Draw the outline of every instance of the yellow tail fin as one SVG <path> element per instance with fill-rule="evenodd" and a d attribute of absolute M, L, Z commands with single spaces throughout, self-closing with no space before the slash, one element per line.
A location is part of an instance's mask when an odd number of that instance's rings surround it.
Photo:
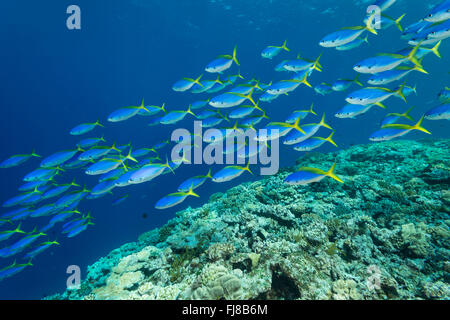
<path fill-rule="evenodd" d="M 250 167 L 250 163 L 249 163 L 246 165 L 247 166 L 242 169 L 246 171 L 247 171 L 251 174 L 253 175 L 253 174 L 249 167 Z"/>
<path fill-rule="evenodd" d="M 312 103 L 310 108 L 309 113 L 310 113 L 317 116 L 317 113 L 313 110 L 314 104 L 315 103 Z"/>
<path fill-rule="evenodd" d="M 322 56 L 322 55 L 321 53 L 314 63 L 313 68 L 314 69 L 320 72 L 322 72 L 323 67 L 322 66 L 320 63 L 320 60 Z"/>
<path fill-rule="evenodd" d="M 407 57 L 409 61 L 410 61 L 417 66 L 422 67 L 419 60 L 417 59 L 416 55 L 418 50 L 422 44 L 423 40 L 417 44 L 409 54 Z"/>
<path fill-rule="evenodd" d="M 203 87 L 203 86 L 200 81 L 203 76 L 203 75 L 204 74 L 200 75 L 197 79 L 193 80 L 194 83 L 202 87 Z"/>
<path fill-rule="evenodd" d="M 326 174 L 326 176 L 327 176 L 341 183 L 345 183 L 335 174 L 336 161 L 331 168 Z"/>
<path fill-rule="evenodd" d="M 362 87 L 363 85 L 359 80 L 359 78 L 360 74 L 358 73 L 353 81 L 353 82 Z"/>
<path fill-rule="evenodd" d="M 192 184 L 189 190 L 186 194 L 187 195 L 197 197 L 201 197 L 193 191 L 193 186 Z"/>
<path fill-rule="evenodd" d="M 335 133 L 335 131 L 333 131 L 330 135 L 329 137 L 325 138 L 320 138 L 318 139 L 326 141 L 332 144 L 337 147 L 339 146 L 334 142 L 333 137 Z"/>
<path fill-rule="evenodd" d="M 238 63 L 237 54 L 237 47 L 236 45 L 233 51 L 233 54 L 232 59 L 239 67 L 240 65 L 239 61 Z"/>
<path fill-rule="evenodd" d="M 306 134 L 304 130 L 299 126 L 301 119 L 301 117 L 298 117 L 296 120 L 296 121 L 291 127 L 295 129 L 303 134 Z"/>
<path fill-rule="evenodd" d="M 327 128 L 331 130 L 333 130 L 333 128 L 327 124 L 325 122 L 325 118 L 326 114 L 324 113 L 322 117 L 321 122 L 320 121 L 319 126 Z"/>
<path fill-rule="evenodd" d="M 285 40 L 281 48 L 286 51 L 289 52 L 291 51 L 289 50 L 291 49 L 287 48 L 287 40 Z"/>
<path fill-rule="evenodd" d="M 311 88 L 312 88 L 311 84 L 309 83 L 307 79 L 308 75 L 308 71 L 306 74 L 305 72 L 305 75 L 303 79 L 298 82 L 300 82 L 306 85 Z"/>
<path fill-rule="evenodd" d="M 403 14 L 403 15 L 399 17 L 399 18 L 395 20 L 395 23 L 398 29 L 402 32 L 404 31 L 404 30 L 401 24 L 402 19 L 404 18 L 406 14 Z"/>
<path fill-rule="evenodd" d="M 189 105 L 188 110 L 185 112 L 192 115 L 195 117 L 197 116 L 191 111 L 191 105 Z"/>
<path fill-rule="evenodd" d="M 406 80 L 401 87 L 397 90 L 394 93 L 401 97 L 405 102 L 406 104 L 407 102 L 406 98 L 403 92 L 404 89 L 406 85 Z"/>
<path fill-rule="evenodd" d="M 440 40 L 431 50 L 437 57 L 442 58 L 442 56 L 439 51 L 439 48 L 442 42 L 442 40 Z"/>
<path fill-rule="evenodd" d="M 422 128 L 422 123 L 425 115 L 423 115 L 416 125 L 415 125 L 411 128 L 414 130 L 418 130 L 428 134 L 431 134 L 431 132 L 430 132 L 423 127 Z"/>
<path fill-rule="evenodd" d="M 375 12 L 374 14 L 371 15 L 367 20 L 365 28 L 366 30 L 376 35 L 378 34 L 376 30 L 374 29 L 373 25 L 373 21 L 376 16 Z"/>

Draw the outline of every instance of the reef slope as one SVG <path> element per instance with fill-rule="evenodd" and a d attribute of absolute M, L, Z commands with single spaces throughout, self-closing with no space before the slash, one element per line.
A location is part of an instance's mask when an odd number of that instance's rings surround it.
<path fill-rule="evenodd" d="M 449 299 L 450 199 L 450 140 L 404 141 L 354 146 L 347 150 L 329 154 L 311 153 L 297 160 L 298 166 L 312 166 L 326 170 L 337 160 L 336 172 L 346 182 L 342 185 L 330 178 L 309 186 L 289 186 L 282 181 L 294 168 L 285 169 L 277 175 L 237 186 L 224 193 L 213 195 L 208 203 L 199 208 L 182 210 L 165 225 L 140 236 L 137 242 L 124 245 L 89 267 L 87 275 L 80 288 L 52 296 L 46 299 Z"/>

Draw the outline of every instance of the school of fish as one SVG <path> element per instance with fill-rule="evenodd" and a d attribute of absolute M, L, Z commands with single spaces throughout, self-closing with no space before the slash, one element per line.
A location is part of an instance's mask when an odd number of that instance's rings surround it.
<path fill-rule="evenodd" d="M 143 99 L 140 105 L 118 108 L 107 117 L 107 121 L 113 123 L 122 122 L 137 116 L 148 117 L 150 126 L 174 125 L 187 118 L 200 120 L 203 128 L 216 128 L 223 133 L 222 140 L 232 133 L 239 135 L 251 130 L 265 129 L 265 134 L 256 136 L 259 143 L 255 146 L 246 143 L 236 144 L 232 151 L 249 164 L 241 166 L 227 166 L 213 174 L 210 170 L 203 175 L 193 177 L 180 184 L 178 188 L 155 203 L 155 209 L 166 209 L 178 205 L 190 197 L 199 197 L 197 192 L 206 182 L 225 183 L 246 173 L 252 174 L 248 159 L 269 148 L 273 140 L 280 139 L 283 144 L 299 152 L 308 152 L 319 148 L 327 143 L 339 147 L 333 139 L 335 130 L 326 123 L 326 115 L 313 104 L 300 110 L 292 110 L 292 114 L 283 121 L 263 123 L 270 119 L 264 105 L 291 93 L 302 85 L 322 95 L 346 91 L 355 86 L 355 90 L 348 94 L 345 100 L 347 104 L 335 113 L 335 118 L 354 119 L 361 116 L 372 108 L 389 109 L 384 103 L 393 97 L 407 101 L 407 96 L 416 92 L 415 86 L 408 85 L 406 78 L 412 72 L 428 74 L 423 64 L 424 57 L 431 54 L 441 59 L 440 44 L 450 36 L 450 0 L 445 0 L 434 8 L 419 21 L 403 28 L 401 23 L 406 17 L 393 18 L 384 13 L 397 1 L 393 0 L 379 0 L 374 3 L 381 9 L 382 17 L 376 21 L 374 12 L 368 12 L 359 26 L 346 27 L 327 35 L 318 43 L 320 47 L 343 51 L 352 50 L 367 43 L 370 36 L 378 35 L 381 30 L 394 26 L 400 30 L 402 39 L 408 42 L 404 49 L 390 53 L 379 53 L 355 63 L 353 69 L 357 74 L 349 79 L 342 78 L 330 83 L 325 82 L 312 86 L 309 79 L 314 72 L 323 72 L 326 68 L 320 62 L 323 53 L 312 59 L 298 55 L 277 63 L 273 70 L 287 76 L 282 80 L 263 83 L 255 79 L 245 80 L 240 72 L 230 73 L 232 66 L 240 67 L 237 46 L 230 54 L 221 55 L 206 65 L 202 75 L 184 78 L 174 83 L 172 91 L 210 95 L 207 99 L 195 101 L 182 110 L 171 110 L 164 105 L 147 105 Z M 173 174 L 181 166 L 190 164 L 182 153 L 179 160 L 170 161 L 164 152 L 171 144 L 170 140 L 139 148 L 107 142 L 103 135 L 97 134 L 92 137 L 85 137 L 73 148 L 42 157 L 35 152 L 11 156 L 0 163 L 2 169 L 16 167 L 34 159 L 40 159 L 38 167 L 24 177 L 18 195 L 3 202 L 2 207 L 7 211 L 0 214 L 0 262 L 13 257 L 13 263 L 0 269 L 0 281 L 19 273 L 32 264 L 34 258 L 59 242 L 48 238 L 47 231 L 57 228 L 64 237 L 72 238 L 87 230 L 95 221 L 90 213 L 81 213 L 78 208 L 81 202 L 106 196 L 122 188 L 155 180 L 166 174 Z M 440 92 L 436 106 L 415 120 L 411 117 L 412 107 L 402 113 L 387 113 L 378 130 L 368 137 L 371 141 L 387 141 L 414 131 L 431 134 L 423 125 L 424 120 L 450 120 L 450 88 L 446 87 Z M 344 183 L 335 172 L 336 163 L 330 168 L 314 168 L 304 167 L 286 177 L 285 183 L 295 185 L 307 185 L 328 178 Z M 75 180 L 63 182 L 65 173 L 80 169 L 87 175 L 98 177 L 98 184 L 90 188 L 77 184 Z M 260 53 L 263 59 L 273 60 L 282 55 L 291 55 L 287 42 L 269 46 Z M 70 130 L 70 135 L 82 137 L 105 126 L 99 121 L 80 124 Z M 29 230 L 22 230 L 23 220 L 47 217 L 47 225 Z M 128 199 L 128 194 L 123 194 L 112 201 L 112 205 L 119 205 Z M 213 145 L 219 142 L 215 137 L 205 137 L 203 142 Z M 189 141 L 177 141 L 192 146 L 195 136 Z M 367 87 L 361 80 L 367 76 Z M 306 121 L 312 117 L 318 117 L 314 120 Z"/>

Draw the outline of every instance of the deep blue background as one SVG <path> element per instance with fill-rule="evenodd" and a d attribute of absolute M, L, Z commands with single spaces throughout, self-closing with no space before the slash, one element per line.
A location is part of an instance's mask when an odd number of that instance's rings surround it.
<path fill-rule="evenodd" d="M 33 1 L 16 0 L 0 2 L 0 102 L 2 114 L 0 118 L 0 160 L 14 154 L 29 153 L 34 147 L 41 156 L 72 147 L 79 141 L 67 133 L 75 125 L 100 119 L 104 124 L 108 114 L 121 106 L 138 105 L 143 97 L 148 104 L 161 105 L 164 101 L 170 110 L 185 109 L 189 103 L 208 97 L 176 93 L 169 89 L 175 81 L 186 76 L 195 77 L 202 73 L 205 65 L 219 54 L 229 54 L 234 46 L 238 44 L 238 55 L 243 73 L 248 79 L 254 76 L 266 82 L 279 79 L 284 75 L 273 72 L 273 67 L 283 59 L 297 54 L 314 59 L 323 51 L 324 73 L 313 73 L 310 83 L 331 82 L 338 78 L 353 78 L 352 64 L 378 52 L 393 52 L 406 46 L 395 26 L 376 37 L 370 36 L 370 45 L 347 52 L 321 48 L 317 43 L 324 35 L 345 26 L 359 25 L 365 11 L 364 1 L 280 1 L 232 0 L 216 1 L 194 0 L 119 0 Z M 181 206 L 167 211 L 153 210 L 155 202 L 164 195 L 175 191 L 179 183 L 193 175 L 207 173 L 207 167 L 182 167 L 175 175 L 167 175 L 153 182 L 117 191 L 115 196 L 82 203 L 83 212 L 92 211 L 96 224 L 76 238 L 66 239 L 58 234 L 58 227 L 50 235 L 51 240 L 58 239 L 62 244 L 35 258 L 33 267 L 12 278 L 0 282 L 0 299 L 36 299 L 65 289 L 66 267 L 74 263 L 85 270 L 88 265 L 124 243 L 136 240 L 140 234 L 165 223 L 178 210 L 188 206 L 200 206 L 210 195 L 252 178 L 246 175 L 228 184 L 210 184 L 198 190 L 203 198 L 189 200 Z M 335 93 L 323 98 L 304 86 L 288 97 L 282 97 L 271 104 L 262 104 L 274 121 L 281 121 L 294 109 L 305 108 L 314 101 L 318 111 L 328 113 L 328 123 L 337 129 L 336 140 L 342 149 L 357 143 L 368 143 L 368 136 L 377 129 L 384 112 L 374 109 L 358 120 L 341 120 L 332 116 L 344 103 L 345 93 Z M 430 54 L 423 63 L 431 75 L 410 74 L 410 84 L 418 84 L 418 96 L 409 97 L 409 105 L 415 105 L 414 118 L 437 104 L 436 95 L 448 82 L 449 43 L 444 43 L 441 50 L 444 58 L 440 60 Z M 148 146 L 168 138 L 173 127 L 147 127 L 148 118 L 137 117 L 124 123 L 108 124 L 104 132 L 110 144 L 115 140 L 122 144 L 132 142 L 136 148 Z M 38 160 L 34 159 L 24 166 L 0 171 L 1 202 L 17 194 L 23 176 L 38 166 Z M 406 12 L 405 25 L 412 23 L 423 17 L 429 6 L 423 1 L 399 1 L 388 11 L 391 16 L 397 17 Z M 80 5 L 82 12 L 82 31 L 69 31 L 66 27 L 66 8 L 72 4 Z M 292 51 L 273 61 L 261 59 L 259 52 L 268 45 L 281 45 L 286 38 Z M 448 121 L 424 123 L 436 138 L 448 136 Z M 300 154 L 282 147 L 282 165 L 291 165 Z M 401 99 L 392 98 L 386 104 L 394 111 L 407 110 Z M 111 207 L 112 200 L 129 192 L 131 197 L 120 206 Z M 23 225 L 27 231 L 36 224 L 43 225 L 46 220 L 36 220 Z M 192 118 L 187 118 L 180 126 L 191 129 Z M 423 138 L 423 133 L 412 133 L 407 138 Z M 13 261 L 1 259 L 0 269 Z M 92 187 L 96 180 L 83 177 L 85 181 Z M 323 152 L 334 151 L 333 147 L 325 146 Z M 102 131 L 97 129 L 91 136 L 101 135 Z M 147 213 L 149 217 L 144 219 L 142 213 Z"/>

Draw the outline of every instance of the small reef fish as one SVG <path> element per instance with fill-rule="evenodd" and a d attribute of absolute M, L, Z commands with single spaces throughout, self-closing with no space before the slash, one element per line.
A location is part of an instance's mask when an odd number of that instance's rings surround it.
<path fill-rule="evenodd" d="M 444 0 L 444 1 L 434 7 L 430 12 L 424 19 L 425 21 L 429 22 L 436 23 L 450 19 L 450 0 Z"/>
<path fill-rule="evenodd" d="M 252 173 L 249 167 L 250 163 L 246 165 L 248 166 L 243 167 L 239 166 L 228 166 L 224 168 L 219 171 L 212 177 L 212 181 L 216 183 L 221 183 L 230 181 L 238 177 L 247 171 L 248 172 L 252 174 Z"/>
<path fill-rule="evenodd" d="M 215 60 L 211 62 L 206 66 L 205 71 L 211 73 L 221 73 L 230 68 L 235 61 L 236 65 L 240 66 L 240 65 L 237 58 L 237 47 L 235 47 L 232 55 L 222 55 L 220 56 Z"/>
<path fill-rule="evenodd" d="M 273 95 L 266 92 L 264 93 L 260 96 L 259 101 L 271 103 L 271 102 L 276 99 L 281 95 Z"/>
<path fill-rule="evenodd" d="M 369 139 L 375 142 L 392 140 L 392 139 L 403 136 L 414 130 L 417 130 L 428 134 L 432 134 L 430 132 L 421 126 L 424 117 L 423 115 L 417 124 L 412 126 L 403 124 L 389 124 L 384 126 L 379 130 L 372 134 Z"/>
<path fill-rule="evenodd" d="M 144 105 L 144 100 L 142 100 L 142 102 L 140 106 L 131 106 L 122 108 L 115 111 L 108 116 L 108 121 L 111 122 L 120 122 L 125 121 L 135 116 L 142 110 L 146 112 L 150 112 Z"/>
<path fill-rule="evenodd" d="M 324 96 L 329 94 L 333 92 L 333 89 L 331 88 L 331 84 L 326 83 L 322 83 L 320 84 L 315 86 L 314 89 L 316 93 Z"/>
<path fill-rule="evenodd" d="M 283 144 L 288 145 L 292 145 L 297 144 L 306 140 L 310 138 L 316 134 L 322 126 L 323 127 L 330 129 L 328 130 L 333 130 L 329 125 L 325 123 L 325 113 L 324 113 L 320 122 L 318 123 L 308 124 L 304 125 L 299 128 L 301 130 L 294 130 L 288 133 L 283 141 Z"/>
<path fill-rule="evenodd" d="M 424 69 L 417 66 L 409 67 L 405 66 L 401 66 L 394 69 L 375 74 L 367 82 L 372 85 L 385 85 L 402 79 L 410 73 L 414 71 L 418 71 L 422 73 L 429 74 Z"/>
<path fill-rule="evenodd" d="M 215 127 L 222 123 L 224 121 L 228 121 L 228 119 L 226 117 L 222 116 L 214 116 L 203 120 L 201 123 L 201 127 L 204 128 L 208 128 Z"/>
<path fill-rule="evenodd" d="M 409 54 L 405 56 L 398 54 L 381 54 L 375 57 L 369 58 L 362 61 L 354 65 L 353 69 L 357 72 L 367 74 L 373 74 L 391 70 L 406 62 L 412 62 L 417 66 L 417 70 L 423 70 L 421 65 L 419 61 L 416 56 L 416 54 L 419 48 L 420 43 L 411 50 Z M 425 73 L 425 71 L 421 71 Z"/>
<path fill-rule="evenodd" d="M 255 137 L 256 140 L 260 142 L 265 142 L 273 140 L 278 139 L 287 135 L 295 129 L 296 133 L 297 131 L 301 134 L 306 134 L 302 127 L 299 126 L 301 119 L 302 118 L 298 117 L 294 124 L 290 124 L 283 122 L 271 122 L 263 129 L 266 132 L 262 131 L 259 136 Z"/>
<path fill-rule="evenodd" d="M 189 90 L 196 84 L 202 87 L 203 86 L 200 81 L 203 76 L 203 74 L 196 79 L 188 78 L 183 78 L 183 79 L 176 82 L 172 87 L 173 90 L 177 92 L 184 92 Z"/>
<path fill-rule="evenodd" d="M 208 179 L 212 179 L 211 173 L 211 169 L 206 175 L 202 175 L 187 179 L 187 180 L 180 184 L 179 188 L 178 186 L 178 191 L 181 192 L 188 192 L 192 187 L 192 191 L 198 188 L 204 184 Z"/>
<path fill-rule="evenodd" d="M 328 48 L 333 48 L 343 46 L 352 42 L 359 37 L 366 31 L 368 31 L 376 35 L 377 31 L 373 27 L 373 21 L 375 18 L 375 14 L 373 14 L 367 19 L 366 26 L 360 26 L 345 28 L 341 30 L 332 33 L 324 37 L 319 43 L 320 46 Z"/>
<path fill-rule="evenodd" d="M 140 108 L 138 112 L 138 115 L 141 116 L 153 116 L 161 112 L 166 112 L 165 109 L 165 103 L 163 103 L 162 106 L 154 106 L 156 105 L 145 106 L 145 108 Z"/>
<path fill-rule="evenodd" d="M 364 114 L 369 111 L 372 107 L 377 106 L 381 107 L 381 108 L 385 109 L 386 107 L 380 103 L 379 104 L 359 105 L 353 104 L 349 104 L 345 106 L 341 109 L 335 114 L 335 117 L 343 119 L 350 118 L 350 119 L 354 119 L 358 116 Z"/>
<path fill-rule="evenodd" d="M 34 248 L 30 251 L 25 254 L 24 257 L 26 259 L 32 259 L 36 257 L 38 255 L 51 247 L 51 246 L 56 245 L 61 245 L 56 241 L 48 241 L 40 244 Z"/>
<path fill-rule="evenodd" d="M 156 209 L 167 209 L 175 206 L 181 203 L 189 196 L 199 197 L 199 195 L 193 192 L 192 186 L 188 192 L 179 192 L 171 194 L 168 195 L 158 201 L 155 206 Z"/>
<path fill-rule="evenodd" d="M 277 72 L 286 72 L 289 70 L 286 70 L 285 65 L 289 60 L 285 60 L 283 61 L 276 66 L 275 66 L 274 70 Z"/>
<path fill-rule="evenodd" d="M 64 171 L 64 170 L 58 167 L 52 168 L 54 167 L 50 167 L 48 168 L 39 168 L 31 172 L 25 176 L 23 180 L 28 182 L 42 180 L 46 180 L 55 175 L 60 171 Z"/>
<path fill-rule="evenodd" d="M 191 104 L 191 109 L 193 110 L 200 109 L 204 107 L 209 104 L 209 99 L 207 100 L 201 101 L 197 101 Z"/>
<path fill-rule="evenodd" d="M 334 173 L 336 164 L 335 162 L 328 172 L 315 168 L 305 167 L 301 167 L 298 171 L 294 173 L 289 175 L 285 180 L 286 183 L 292 185 L 308 185 L 308 184 L 322 181 L 324 178 L 329 177 L 341 183 L 345 183 Z"/>
<path fill-rule="evenodd" d="M 446 102 L 446 104 L 441 105 L 430 110 L 425 114 L 425 119 L 430 120 L 450 120 L 450 104 Z"/>
<path fill-rule="evenodd" d="M 81 124 L 73 128 L 70 132 L 70 134 L 76 136 L 83 135 L 93 130 L 98 126 L 99 127 L 104 127 L 98 120 L 94 123 L 89 123 Z"/>
<path fill-rule="evenodd" d="M 283 50 L 289 52 L 290 50 L 291 49 L 287 48 L 287 39 L 283 44 L 282 46 L 269 46 L 262 51 L 261 56 L 264 58 L 268 59 L 272 59 L 276 56 L 280 54 Z"/>
<path fill-rule="evenodd" d="M 306 118 L 309 114 L 312 114 L 317 116 L 317 114 L 313 109 L 314 107 L 314 103 L 312 103 L 309 110 L 298 110 L 293 112 L 285 121 L 285 123 L 291 124 L 295 123 L 298 118 L 299 118 L 302 120 Z"/>
<path fill-rule="evenodd" d="M 24 270 L 26 268 L 33 265 L 30 260 L 29 262 L 21 264 L 19 264 L 15 261 L 14 260 L 13 264 L 0 270 L 0 281 L 1 281 L 12 276 L 17 274 Z"/>
<path fill-rule="evenodd" d="M 336 50 L 341 51 L 347 51 L 355 49 L 359 47 L 365 43 L 369 43 L 368 38 L 368 34 L 365 38 L 361 37 L 357 38 L 351 42 L 344 45 L 343 45 L 336 47 Z"/>
<path fill-rule="evenodd" d="M 128 193 L 127 195 L 121 197 L 113 201 L 112 204 L 114 206 L 116 206 L 122 203 L 128 199 L 129 197 Z"/>
<path fill-rule="evenodd" d="M 21 228 L 21 224 L 19 224 L 15 229 L 11 230 L 0 231 L 0 242 L 7 240 L 12 236 L 15 234 L 23 234 L 27 233 L 19 228 Z"/>
<path fill-rule="evenodd" d="M 168 113 L 160 119 L 160 123 L 164 125 L 171 125 L 181 121 L 189 114 L 194 116 L 195 118 L 195 114 L 191 111 L 190 105 L 187 111 L 182 111 L 176 110 L 178 111 L 172 111 Z"/>
<path fill-rule="evenodd" d="M 413 121 L 413 118 L 409 115 L 411 111 L 412 111 L 414 107 L 410 107 L 406 112 L 401 114 L 399 113 L 390 113 L 383 119 L 381 123 L 381 127 L 386 126 L 384 125 L 396 123 L 399 119 L 403 118 Z"/>
<path fill-rule="evenodd" d="M 323 68 L 321 64 L 320 63 L 321 55 L 314 61 L 309 60 L 300 58 L 300 55 L 298 55 L 296 60 L 290 60 L 286 62 L 285 61 L 284 67 L 287 71 L 294 72 L 298 72 L 306 70 L 316 70 L 320 72 L 321 72 Z"/>
<path fill-rule="evenodd" d="M 223 84 L 222 80 L 221 82 L 220 80 L 220 76 L 218 76 L 216 80 L 204 80 L 199 83 L 201 84 L 194 84 L 194 85 L 191 89 L 191 93 L 196 94 L 204 93 L 205 92 L 209 90 L 216 84 Z"/>
<path fill-rule="evenodd" d="M 53 167 L 59 166 L 73 158 L 78 152 L 84 152 L 84 150 L 79 147 L 75 150 L 71 150 L 61 151 L 56 153 L 43 159 L 40 164 L 40 166 L 44 168 Z"/>
<path fill-rule="evenodd" d="M 287 94 L 293 91 L 298 88 L 300 84 L 304 84 L 312 88 L 312 87 L 307 80 L 307 73 L 302 80 L 297 80 L 293 79 L 287 80 L 282 80 L 268 87 L 266 92 L 271 95 L 278 96 L 276 95 Z"/>
<path fill-rule="evenodd" d="M 441 91 L 438 95 L 439 101 L 443 103 L 445 103 L 449 101 L 450 99 L 450 88 L 448 87 L 447 87 Z"/>
<path fill-rule="evenodd" d="M 30 159 L 34 157 L 42 157 L 33 151 L 31 154 L 26 154 L 14 155 L 5 160 L 0 163 L 0 168 L 10 168 L 18 166 L 26 162 Z"/>
<path fill-rule="evenodd" d="M 167 160 L 165 164 L 161 163 L 155 163 L 146 165 L 135 171 L 131 176 L 128 181 L 131 184 L 138 184 L 150 181 L 152 180 L 163 173 L 166 168 L 169 168 L 172 172 L 172 167 L 170 166 L 168 161 Z"/>
<path fill-rule="evenodd" d="M 406 102 L 406 98 L 402 90 L 406 87 L 404 83 L 401 87 L 393 91 L 389 89 L 381 87 L 368 87 L 354 92 L 349 95 L 345 100 L 350 104 L 364 105 L 375 104 L 381 103 L 386 100 L 392 96 L 398 96 Z"/>
<path fill-rule="evenodd" d="M 428 33 L 427 37 L 428 39 L 432 39 L 443 40 L 449 37 L 450 37 L 450 20 L 447 20 L 447 21 L 435 27 L 432 32 Z"/>
<path fill-rule="evenodd" d="M 354 83 L 362 87 L 363 86 L 361 82 L 359 80 L 359 75 L 358 73 L 354 80 L 343 79 L 339 79 L 332 84 L 332 90 L 337 92 L 341 92 L 346 90 Z"/>
<path fill-rule="evenodd" d="M 336 147 L 338 147 L 336 143 L 334 142 L 333 137 L 335 133 L 335 131 L 333 131 L 330 135 L 330 136 L 326 138 L 318 137 L 313 137 L 309 139 L 299 143 L 293 146 L 293 150 L 304 152 L 308 152 L 316 149 L 320 147 L 327 142 L 331 143 L 332 144 Z"/>
<path fill-rule="evenodd" d="M 87 138 L 80 141 L 78 146 L 82 149 L 86 149 L 97 145 L 102 142 L 106 142 L 106 141 L 103 136 L 99 138 Z"/>
<path fill-rule="evenodd" d="M 241 105 L 244 101 L 249 100 L 254 105 L 256 105 L 255 101 L 254 101 L 252 96 L 253 92 L 253 90 L 251 90 L 247 95 L 236 93 L 231 92 L 220 95 L 211 99 L 209 103 L 212 107 L 217 108 L 230 108 Z"/>
<path fill-rule="evenodd" d="M 394 25 L 396 25 L 400 32 L 403 32 L 404 30 L 401 24 L 401 22 L 405 16 L 405 14 L 396 19 L 384 14 L 381 14 L 380 19 L 376 21 L 374 21 L 374 28 L 379 29 L 387 29 Z M 368 20 L 363 21 L 366 23 L 367 21 Z"/>
<path fill-rule="evenodd" d="M 112 147 L 104 146 L 95 146 L 88 150 L 82 153 L 78 156 L 78 160 L 85 161 L 90 161 L 98 159 L 108 154 L 113 151 L 119 152 L 120 154 L 121 150 L 116 147 L 115 142 Z"/>

